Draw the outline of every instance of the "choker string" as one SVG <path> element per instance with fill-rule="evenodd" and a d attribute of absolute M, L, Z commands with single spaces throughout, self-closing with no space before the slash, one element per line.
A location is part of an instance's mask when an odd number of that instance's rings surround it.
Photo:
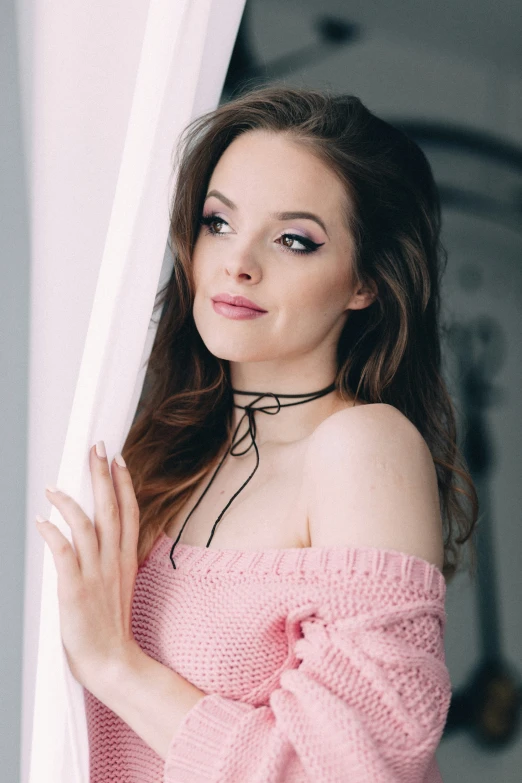
<path fill-rule="evenodd" d="M 259 411 L 271 415 L 277 414 L 281 408 L 305 403 L 326 395 L 335 389 L 336 385 L 334 381 L 332 384 L 320 391 L 304 394 L 281 394 L 239 391 L 232 389 L 235 394 L 248 395 L 258 395 L 256 400 L 249 404 L 244 406 L 233 403 L 234 407 L 243 409 L 245 412 L 236 428 L 230 445 L 217 467 L 210 481 L 202 494 L 188 515 L 170 551 L 170 559 L 175 570 L 176 568 L 173 557 L 174 548 L 178 542 L 189 519 L 200 503 L 229 453 L 233 456 L 241 456 L 247 453 L 253 445 L 256 452 L 256 466 L 248 478 L 229 501 L 218 517 L 213 526 L 211 534 L 206 546 L 208 548 L 213 537 L 217 525 L 225 512 L 233 501 L 251 479 L 259 466 L 259 452 L 255 438 L 256 432 L 255 412 Z M 278 405 L 266 405 L 256 408 L 251 407 L 263 397 L 273 397 Z M 246 415 L 248 419 L 248 430 L 235 444 L 234 440 Z M 239 453 L 234 451 L 249 433 L 251 437 L 251 442 L 245 450 Z M 297 402 L 281 404 L 278 397 L 291 398 L 299 397 L 304 398 Z M 277 408 L 273 412 L 271 408 Z"/>

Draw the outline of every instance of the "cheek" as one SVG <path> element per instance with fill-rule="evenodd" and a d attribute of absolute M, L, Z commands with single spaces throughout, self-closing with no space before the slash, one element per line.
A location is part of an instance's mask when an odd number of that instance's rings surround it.
<path fill-rule="evenodd" d="M 205 257 L 205 253 L 201 251 L 192 255 L 192 272 L 194 291 L 194 308 L 198 310 L 202 315 L 205 311 L 205 303 L 208 303 L 210 296 L 216 292 L 215 265 L 209 263 L 209 259 Z"/>
<path fill-rule="evenodd" d="M 326 338 L 339 321 L 341 310 L 338 293 L 332 287 L 318 280 L 313 283 L 309 280 L 305 286 L 298 286 L 287 292 L 288 298 L 282 297 L 283 306 L 281 312 L 283 319 L 276 326 L 276 333 L 285 335 L 287 349 L 299 349 L 316 345 Z"/>
<path fill-rule="evenodd" d="M 305 316 L 324 319 L 330 317 L 334 322 L 347 299 L 348 289 L 348 282 L 347 275 L 338 273 L 334 275 L 330 271 L 328 275 L 323 274 L 310 276 L 296 285 L 291 286 L 288 290 L 288 301 L 292 301 L 292 310 L 301 312 Z"/>

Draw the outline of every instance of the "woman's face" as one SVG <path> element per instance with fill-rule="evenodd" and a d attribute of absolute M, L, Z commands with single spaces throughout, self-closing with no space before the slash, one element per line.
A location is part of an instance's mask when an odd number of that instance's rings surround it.
<path fill-rule="evenodd" d="M 374 298 L 370 292 L 356 290 L 352 281 L 352 239 L 344 225 L 342 185 L 325 165 L 305 149 L 290 141 L 282 135 L 256 130 L 244 133 L 234 140 L 219 159 L 210 180 L 201 218 L 212 222 L 200 226 L 193 254 L 194 277 L 196 289 L 193 310 L 196 327 L 209 351 L 220 358 L 234 362 L 301 361 L 318 354 L 324 358 L 326 351 L 334 366 L 337 342 L 350 308 L 357 309 L 368 306 Z M 222 293 L 247 298 L 266 311 L 260 318 L 233 319 L 214 309 L 213 298 Z M 307 212 L 309 217 L 281 213 Z"/>

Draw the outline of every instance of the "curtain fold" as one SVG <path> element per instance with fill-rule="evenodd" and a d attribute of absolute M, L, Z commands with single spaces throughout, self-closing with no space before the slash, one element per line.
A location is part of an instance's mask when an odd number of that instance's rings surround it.
<path fill-rule="evenodd" d="M 97 7 L 74 0 L 50 3 L 35 0 L 32 16 L 31 147 L 28 155 L 31 214 L 31 297 L 27 505 L 21 783 L 89 783 L 89 756 L 83 690 L 70 673 L 61 641 L 54 558 L 34 528 L 34 514 L 43 513 L 72 541 L 69 528 L 56 509 L 45 502 L 44 485 L 52 482 L 75 498 L 92 519 L 94 506 L 87 450 L 97 439 L 105 440 L 109 461 L 122 447 L 136 411 L 156 330 L 151 320 L 157 291 L 171 271 L 172 260 L 168 251 L 169 203 L 176 186 L 173 153 L 180 133 L 190 120 L 217 106 L 246 0 L 153 0 L 131 4 L 112 0 Z"/>

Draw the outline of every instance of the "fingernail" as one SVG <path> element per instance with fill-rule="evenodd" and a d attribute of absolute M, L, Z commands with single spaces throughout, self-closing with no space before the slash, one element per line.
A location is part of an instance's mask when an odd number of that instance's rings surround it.
<path fill-rule="evenodd" d="M 52 485 L 47 485 L 45 489 L 52 493 L 59 492 L 58 488 L 56 486 Z"/>
<path fill-rule="evenodd" d="M 118 465 L 122 467 L 126 467 L 126 463 L 124 459 L 120 453 L 117 453 L 114 458 L 114 459 Z"/>
<path fill-rule="evenodd" d="M 38 513 L 35 518 L 37 522 L 41 524 L 46 521 L 42 518 Z"/>
<path fill-rule="evenodd" d="M 101 440 L 96 443 L 96 452 L 98 457 L 102 458 L 106 458 L 106 453 L 105 446 L 103 440 Z"/>

